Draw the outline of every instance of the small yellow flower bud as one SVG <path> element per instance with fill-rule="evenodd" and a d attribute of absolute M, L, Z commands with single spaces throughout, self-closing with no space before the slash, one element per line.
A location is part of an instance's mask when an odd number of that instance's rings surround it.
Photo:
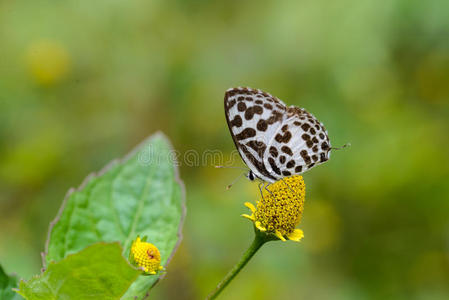
<path fill-rule="evenodd" d="M 160 264 L 161 260 L 160 253 L 157 247 L 150 243 L 144 242 L 138 236 L 131 246 L 130 255 L 130 262 L 134 264 L 135 266 L 143 268 L 144 272 L 153 275 L 164 268 Z"/>

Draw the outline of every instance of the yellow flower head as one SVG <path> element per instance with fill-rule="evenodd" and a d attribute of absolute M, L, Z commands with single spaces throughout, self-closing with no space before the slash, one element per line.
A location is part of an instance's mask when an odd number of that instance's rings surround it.
<path fill-rule="evenodd" d="M 251 216 L 244 214 L 243 216 L 253 221 L 255 226 L 259 231 L 274 235 L 282 241 L 286 241 L 286 238 L 295 241 L 300 241 L 303 237 L 303 230 L 294 228 L 300 223 L 303 211 L 305 196 L 305 185 L 302 176 L 296 175 L 290 177 L 284 178 L 268 186 L 268 191 L 265 189 L 262 190 L 263 198 L 257 202 L 256 207 L 251 203 L 247 202 L 245 204 L 252 212 Z"/>
<path fill-rule="evenodd" d="M 157 247 L 150 243 L 141 240 L 139 236 L 138 236 L 131 246 L 130 255 L 130 261 L 136 266 L 143 268 L 145 273 L 150 274 L 155 274 L 164 268 L 160 264 L 161 258 L 160 253 Z"/>

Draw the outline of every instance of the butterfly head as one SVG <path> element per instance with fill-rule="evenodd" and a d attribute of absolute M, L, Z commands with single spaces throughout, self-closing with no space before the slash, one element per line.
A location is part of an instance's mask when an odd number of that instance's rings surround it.
<path fill-rule="evenodd" d="M 254 181 L 256 178 L 256 177 L 252 171 L 250 170 L 246 176 L 250 181 Z"/>

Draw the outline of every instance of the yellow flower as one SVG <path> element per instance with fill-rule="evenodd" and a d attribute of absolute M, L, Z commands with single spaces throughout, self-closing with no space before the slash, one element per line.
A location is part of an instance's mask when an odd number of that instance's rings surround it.
<path fill-rule="evenodd" d="M 295 175 L 290 177 L 284 178 L 268 186 L 268 191 L 265 189 L 262 190 L 263 195 L 262 199 L 257 202 L 256 207 L 251 203 L 247 202 L 245 204 L 251 211 L 252 215 L 243 214 L 242 216 L 253 221 L 255 226 L 259 231 L 274 235 L 278 238 L 283 241 L 287 239 L 299 242 L 303 237 L 303 230 L 294 228 L 300 223 L 303 211 L 305 196 L 305 185 L 302 176 Z"/>
<path fill-rule="evenodd" d="M 160 257 L 160 253 L 156 246 L 141 240 L 139 236 L 138 236 L 131 246 L 130 255 L 130 261 L 136 266 L 143 268 L 145 273 L 154 275 L 159 271 L 164 269 L 160 264 L 161 259 Z"/>

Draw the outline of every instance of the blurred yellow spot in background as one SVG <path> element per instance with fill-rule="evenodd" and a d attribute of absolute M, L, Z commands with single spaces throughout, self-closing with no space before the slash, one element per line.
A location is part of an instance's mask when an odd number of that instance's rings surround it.
<path fill-rule="evenodd" d="M 64 79 L 70 68 L 70 57 L 68 51 L 63 45 L 56 41 L 44 40 L 34 42 L 28 47 L 26 55 L 27 68 L 33 78 L 38 84 L 48 86 L 54 85 Z"/>

